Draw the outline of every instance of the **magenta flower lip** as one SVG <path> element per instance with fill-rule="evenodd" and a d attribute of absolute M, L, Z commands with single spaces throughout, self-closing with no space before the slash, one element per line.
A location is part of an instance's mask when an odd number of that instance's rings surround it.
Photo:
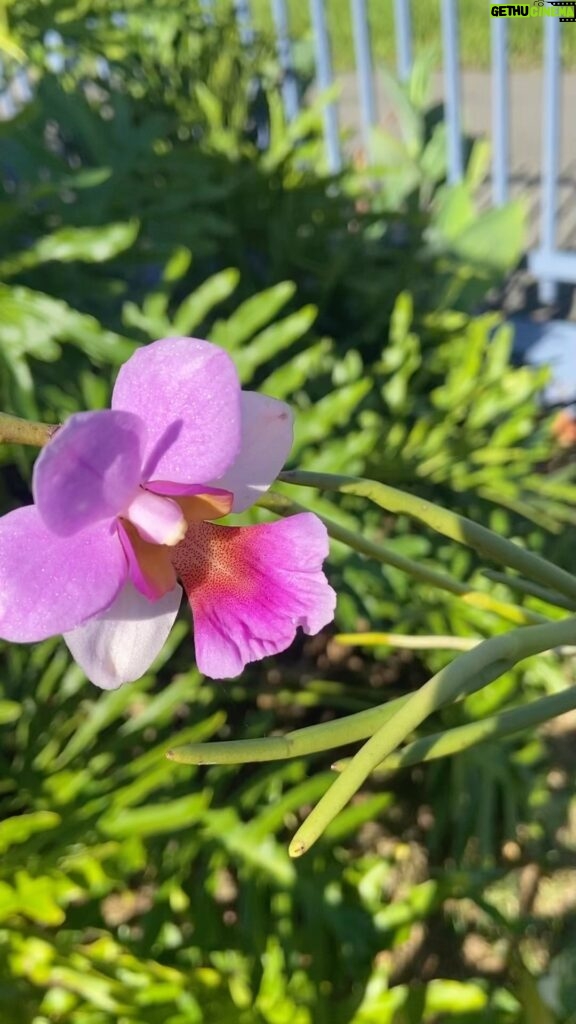
<path fill-rule="evenodd" d="M 138 350 L 119 371 L 109 410 L 73 414 L 38 456 L 33 475 L 34 505 L 18 509 L 0 519 L 0 636 L 16 642 L 33 642 L 60 633 L 90 680 L 107 689 L 141 677 L 160 651 L 176 618 L 184 589 L 192 610 L 197 665 L 213 679 L 238 675 L 249 662 L 287 649 L 299 627 L 314 634 L 333 618 L 336 597 L 321 568 L 329 549 L 326 528 L 311 512 L 274 523 L 244 527 L 217 525 L 212 520 L 249 508 L 277 477 L 292 446 L 292 413 L 284 402 L 252 392 L 242 392 L 233 361 L 223 349 L 201 339 L 164 338 Z"/>

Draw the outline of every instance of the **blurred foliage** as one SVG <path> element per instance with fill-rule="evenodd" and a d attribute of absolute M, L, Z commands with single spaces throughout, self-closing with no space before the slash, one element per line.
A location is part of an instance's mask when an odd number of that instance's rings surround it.
<path fill-rule="evenodd" d="M 225 12 L 207 22 L 195 3 L 92 2 L 11 0 L 2 23 L 3 86 L 18 94 L 24 52 L 32 97 L 0 124 L 0 404 L 6 411 L 58 421 L 80 408 L 105 406 L 115 372 L 138 344 L 172 334 L 207 336 L 232 352 L 244 384 L 289 401 L 297 411 L 294 462 L 302 468 L 370 475 L 434 498 L 574 566 L 569 534 L 576 496 L 570 464 L 560 463 L 539 397 L 547 372 L 511 366 L 511 329 L 480 308 L 484 295 L 513 267 L 522 250 L 522 211 L 515 206 L 480 214 L 473 199 L 487 158 L 483 145 L 472 147 L 463 184 L 446 185 L 443 122 L 427 105 L 427 66 L 419 64 L 406 88 L 389 81 L 399 132 L 375 134 L 372 165 L 356 159 L 335 179 L 326 173 L 318 107 L 284 124 L 273 45 L 263 36 L 246 48 Z M 253 736 L 361 709 L 415 686 L 450 656 L 436 651 L 423 662 L 382 649 L 368 659 L 314 639 L 224 687 L 206 683 L 191 666 L 187 624 L 180 622 L 154 671 L 134 685 L 106 695 L 90 690 L 58 640 L 29 648 L 4 647 L 0 696 L 0 1018 L 3 1024 L 283 1024 L 413 1024 L 448 1020 L 492 1024 L 572 1019 L 573 971 L 565 872 L 573 888 L 570 763 L 560 744 L 519 737 L 375 784 L 336 821 L 314 852 L 296 865 L 286 857 L 286 836 L 329 783 L 326 759 L 232 770 L 184 768 L 163 758 L 170 745 L 213 737 Z M 488 614 L 334 545 L 330 575 L 339 592 L 339 625 L 480 637 L 503 627 Z M 350 498 L 338 500 L 301 492 L 308 506 L 480 589 L 489 587 L 474 556 Z M 553 656 L 526 665 L 443 714 L 443 722 L 456 725 L 568 684 L 566 668 Z M 0 451 L 2 508 L 28 500 L 30 452 Z M 525 900 L 524 879 L 533 866 L 565 902 Z"/>
<path fill-rule="evenodd" d="M 281 682 L 271 682 L 265 667 L 226 687 L 205 683 L 189 665 L 187 625 L 180 622 L 154 670 L 139 683 L 105 695 L 90 691 L 58 641 L 4 651 L 5 674 L 0 705 L 3 762 L 0 889 L 0 1014 L 5 1022 L 123 1022 L 254 1021 L 351 1022 L 436 1020 L 439 1012 L 459 1021 L 523 1021 L 521 998 L 513 987 L 476 978 L 460 947 L 466 935 L 499 943 L 503 967 L 522 928 L 530 923 L 532 939 L 554 927 L 553 921 L 517 918 L 507 930 L 503 912 L 521 874 L 512 864 L 483 862 L 429 872 L 425 830 L 415 824 L 418 804 L 443 783 L 429 777 L 424 795 L 418 772 L 397 791 L 394 780 L 365 795 L 336 821 L 314 853 L 296 865 L 287 857 L 285 838 L 303 807 L 323 793 L 330 777 L 318 762 L 313 774 L 300 762 L 246 769 L 185 768 L 164 759 L 177 727 L 181 743 L 229 734 L 254 735 L 280 721 L 349 708 L 349 685 L 316 678 L 297 661 L 287 665 Z M 564 796 L 549 804 L 541 745 L 534 741 L 491 751 L 490 762 L 503 773 L 508 757 L 525 778 L 534 764 L 530 788 L 518 787 L 516 827 L 529 833 L 524 846 L 530 859 L 545 853 L 548 830 L 561 819 Z M 463 799 L 476 807 L 471 781 L 486 768 L 472 755 L 457 766 L 461 777 L 451 788 L 454 816 L 471 843 L 484 827 L 463 817 Z M 406 982 L 436 947 L 438 928 L 445 946 L 440 952 L 444 972 L 415 986 Z M 359 675 L 354 690 L 357 706 L 370 706 L 375 692 Z M 452 845 L 439 819 L 431 836 L 445 850 Z M 531 806 L 540 801 L 539 827 L 531 823 Z M 489 813 L 483 825 L 495 827 Z"/>

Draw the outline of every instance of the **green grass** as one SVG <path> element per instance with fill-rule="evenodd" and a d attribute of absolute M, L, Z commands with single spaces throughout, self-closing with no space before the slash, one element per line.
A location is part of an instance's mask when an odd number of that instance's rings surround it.
<path fill-rule="evenodd" d="M 459 0 L 459 9 L 462 63 L 468 67 L 483 68 L 490 66 L 490 28 L 492 20 L 489 0 Z M 509 49 L 512 67 L 519 68 L 538 65 L 541 61 L 545 18 L 507 19 L 509 34 Z M 336 70 L 350 70 L 354 65 L 352 31 L 349 0 L 326 0 L 332 43 L 333 59 Z M 368 0 L 369 14 L 375 60 L 393 64 L 395 58 L 393 0 Z M 414 50 L 431 49 L 441 57 L 440 30 L 440 6 L 438 0 L 412 0 L 411 5 Z M 308 0 L 288 0 L 291 34 L 298 40 L 310 38 L 311 32 Z M 576 67 L 576 24 L 561 24 L 563 60 L 567 66 Z M 271 29 L 270 0 L 251 0 L 256 25 L 265 30 Z"/>

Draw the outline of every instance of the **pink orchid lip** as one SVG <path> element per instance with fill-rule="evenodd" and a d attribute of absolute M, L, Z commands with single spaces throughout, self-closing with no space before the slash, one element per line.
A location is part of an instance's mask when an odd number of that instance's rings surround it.
<path fill-rule="evenodd" d="M 311 635 L 323 628 L 334 617 L 335 595 L 322 570 L 322 564 L 328 553 L 328 535 L 324 524 L 311 513 L 301 513 L 278 522 L 236 527 L 204 522 L 191 524 L 183 542 L 170 552 L 171 561 L 192 609 L 197 664 L 201 671 L 213 678 L 231 678 L 238 675 L 247 663 L 286 650 L 293 640 L 299 627 Z"/>
<path fill-rule="evenodd" d="M 177 503 L 170 498 L 153 493 L 141 488 L 124 511 L 121 516 L 131 522 L 143 539 L 151 543 L 173 547 L 183 539 L 187 530 L 187 523 L 184 513 Z"/>

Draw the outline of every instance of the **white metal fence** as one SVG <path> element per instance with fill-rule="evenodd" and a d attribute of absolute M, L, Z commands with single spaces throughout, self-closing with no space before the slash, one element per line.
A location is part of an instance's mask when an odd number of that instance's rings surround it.
<path fill-rule="evenodd" d="M 537 279 L 542 302 L 553 302 L 558 282 L 576 284 L 576 250 L 561 249 L 558 244 L 558 219 L 562 100 L 561 31 L 576 31 L 576 24 L 565 24 L 556 11 L 535 12 L 540 18 L 544 35 L 544 54 L 541 70 L 541 153 L 538 180 L 540 214 L 536 245 L 528 255 L 529 268 Z M 511 180 L 510 143 L 510 77 L 508 43 L 509 25 L 506 17 L 491 17 L 491 4 L 486 0 L 486 18 L 491 24 L 491 82 L 492 202 L 499 206 L 509 199 Z M 457 0 L 428 0 L 440 4 L 442 31 L 443 98 L 447 129 L 447 156 L 448 180 L 452 183 L 460 181 L 464 172 L 464 139 L 462 123 L 462 73 L 460 65 L 460 37 Z M 378 122 L 375 80 L 371 49 L 371 37 L 366 0 L 350 0 L 359 103 L 360 129 L 366 145 L 371 130 Z M 297 113 L 300 101 L 292 63 L 292 44 L 287 0 L 270 0 L 277 37 L 278 54 L 284 73 L 282 90 L 286 113 L 290 119 Z M 330 88 L 334 80 L 325 0 L 309 0 L 314 46 L 316 83 L 319 90 Z M 396 59 L 398 75 L 403 81 L 409 76 L 413 61 L 413 54 L 410 0 L 394 0 Z M 336 172 L 343 163 L 337 103 L 332 101 L 324 109 L 324 130 L 328 167 Z M 248 36 L 252 30 L 250 0 L 235 0 L 236 13 L 243 32 Z M 536 0 L 530 7 L 542 8 L 546 0 Z M 572 144 L 576 143 L 576 120 L 574 116 L 572 123 L 574 128 Z M 218 0 L 202 0 L 206 8 Z M 548 2 L 548 8 L 560 5 Z"/>
<path fill-rule="evenodd" d="M 563 122 L 570 139 L 562 138 L 562 89 L 561 32 L 576 32 L 576 23 L 567 24 L 550 9 L 560 6 L 559 0 L 532 0 L 531 9 L 539 15 L 544 36 L 543 63 L 539 70 L 540 156 L 536 177 L 530 186 L 539 192 L 539 214 L 535 242 L 528 255 L 528 266 L 538 281 L 541 301 L 554 302 L 558 282 L 576 285 L 576 243 L 570 240 L 575 247 L 561 248 L 558 239 L 558 213 L 561 193 L 576 212 L 576 115 Z M 492 144 L 491 203 L 502 206 L 510 196 L 513 169 L 510 158 L 511 121 L 511 74 L 509 66 L 509 19 L 491 16 L 492 3 L 486 0 L 486 19 L 490 22 L 491 44 L 491 111 L 488 129 Z M 460 35 L 457 0 L 427 0 L 431 4 L 439 4 L 442 29 L 442 95 L 446 122 L 448 181 L 454 183 L 460 181 L 464 172 L 464 138 L 462 117 L 463 73 L 460 66 Z M 366 148 L 373 128 L 379 120 L 367 0 L 349 0 L 354 47 L 360 135 Z M 293 44 L 287 0 L 269 0 L 276 33 L 277 52 L 283 73 L 281 88 L 287 118 L 291 119 L 298 113 L 301 98 L 293 61 Z M 298 0 L 303 4 L 308 3 L 313 34 L 316 87 L 322 92 L 334 84 L 326 0 Z M 397 75 L 406 81 L 413 64 L 413 41 L 410 0 L 381 0 L 394 5 L 394 26 Z M 324 131 L 328 168 L 335 173 L 341 168 L 343 158 L 337 101 L 324 106 Z M 0 95 L 0 118 L 8 115 L 31 95 L 25 70 L 16 81 L 12 95 Z M 232 0 L 242 39 L 248 44 L 253 37 L 251 0 Z M 561 144 L 574 148 L 574 170 L 561 176 Z M 199 0 L 208 18 L 222 0 Z M 576 103 L 576 75 L 571 99 Z M 530 123 L 526 129 L 527 133 L 538 127 Z M 546 18 L 539 9 L 548 7 Z M 576 239 L 576 214 L 573 234 Z"/>

